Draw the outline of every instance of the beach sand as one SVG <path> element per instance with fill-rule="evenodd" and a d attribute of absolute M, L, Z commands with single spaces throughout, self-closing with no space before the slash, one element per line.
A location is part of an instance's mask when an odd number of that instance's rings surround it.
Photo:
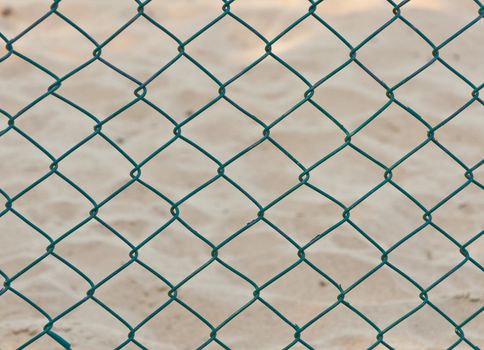
<path fill-rule="evenodd" d="M 460 324 L 483 308 L 484 280 L 479 265 L 484 257 L 482 238 L 484 199 L 480 188 L 472 182 L 432 212 L 431 222 L 398 247 L 394 245 L 426 223 L 425 210 L 433 210 L 444 198 L 466 183 L 465 168 L 431 141 L 392 170 L 392 180 L 421 204 L 421 208 L 388 183 L 350 210 L 350 219 L 362 232 L 345 222 L 321 237 L 317 236 L 343 220 L 343 208 L 305 184 L 273 204 L 274 200 L 298 184 L 302 169 L 274 145 L 280 145 L 306 169 L 345 143 L 345 132 L 308 101 L 273 126 L 268 139 L 223 168 L 224 175 L 253 197 L 252 201 L 222 176 L 186 200 L 187 195 L 216 176 L 220 165 L 180 138 L 143 164 L 139 179 L 156 190 L 158 194 L 136 181 L 100 207 L 95 219 L 89 216 L 94 204 L 56 173 L 23 194 L 23 190 L 48 173 L 52 160 L 22 134 L 29 137 L 55 158 L 62 156 L 57 169 L 98 204 L 131 181 L 130 170 L 174 137 L 172 122 L 142 101 L 137 103 L 102 125 L 102 132 L 64 156 L 67 151 L 93 133 L 96 124 L 136 98 L 133 93 L 138 85 L 97 60 L 61 83 L 55 93 L 85 109 L 92 118 L 51 94 L 18 115 L 14 128 L 0 136 L 0 189 L 13 200 L 12 209 L 0 217 L 0 271 L 11 278 L 11 289 L 0 295 L 0 350 L 15 349 L 41 333 L 49 318 L 56 318 L 51 330 L 71 344 L 73 349 L 113 349 L 128 339 L 129 331 L 170 299 L 170 286 L 129 256 L 132 247 L 115 235 L 114 230 L 136 247 L 155 232 L 159 232 L 137 251 L 138 259 L 175 286 L 207 262 L 212 263 L 177 289 L 177 298 L 135 332 L 135 339 L 149 349 L 195 349 L 210 339 L 211 328 L 181 305 L 189 306 L 215 328 L 254 298 L 255 285 L 262 287 L 260 298 L 286 317 L 287 323 L 259 299 L 217 331 L 217 339 L 231 349 L 281 349 L 292 343 L 296 332 L 287 322 L 304 328 L 299 338 L 315 349 L 366 349 L 376 342 L 378 333 L 423 303 L 418 288 L 429 289 L 428 300 L 450 318 L 446 319 L 428 304 L 384 334 L 383 341 L 397 349 L 446 349 L 459 339 L 452 322 Z M 484 148 L 482 103 L 476 100 L 448 122 L 440 124 L 472 99 L 473 88 L 438 61 L 393 92 L 396 99 L 422 117 L 422 122 L 394 102 L 350 139 L 352 144 L 389 168 L 427 139 L 428 129 L 438 126 L 433 137 L 470 169 L 481 161 Z M 225 96 L 267 126 L 303 100 L 309 86 L 275 59 L 270 57 L 225 87 Z M 265 53 L 265 42 L 228 15 L 184 47 L 186 52 L 224 84 Z M 181 134 L 223 164 L 263 137 L 264 127 L 222 98 L 181 127 Z M 353 62 L 315 89 L 312 99 L 351 133 L 389 101 L 385 89 Z M 349 48 L 311 15 L 272 45 L 272 52 L 314 84 L 349 59 Z M 399 19 L 357 51 L 357 58 L 390 88 L 432 59 L 432 48 Z M 145 81 L 178 54 L 176 41 L 142 17 L 102 48 L 102 58 L 138 81 Z M 15 50 L 61 77 L 91 59 L 95 46 L 58 15 L 52 15 L 13 44 Z M 189 60 L 183 57 L 148 84 L 146 98 L 179 123 L 218 97 L 219 85 Z M 308 183 L 349 207 L 384 180 L 385 170 L 348 146 L 312 170 Z M 384 0 L 325 0 L 315 12 L 355 47 L 393 16 L 392 7 Z M 7 128 L 8 115 L 15 115 L 45 93 L 56 79 L 18 57 L 11 56 L 0 64 L 0 130 Z M 475 1 L 411 0 L 400 13 L 438 45 L 479 15 Z M 126 0 L 61 1 L 57 10 L 101 44 L 136 14 L 137 3 Z M 152 1 L 143 11 L 183 42 L 222 13 L 222 2 L 213 0 Z M 236 0 L 229 10 L 270 40 L 308 12 L 309 2 L 300 0 Z M 482 19 L 439 51 L 440 57 L 478 87 L 484 79 Z M 49 0 L 0 0 L 0 32 L 10 40 L 49 10 Z M 331 281 L 345 290 L 382 263 L 382 251 L 389 250 L 387 262 L 413 280 L 414 284 L 387 265 L 383 266 L 345 294 L 344 301 L 319 319 L 317 315 L 338 301 L 340 291 Z M 484 347 L 484 321 L 481 313 L 462 327 L 466 339 L 475 346 Z M 70 264 L 96 285 L 122 266 L 122 271 L 96 288 L 94 296 L 66 314 L 61 314 L 83 299 L 92 286 Z M 46 334 L 29 345 L 27 349 L 63 349 Z M 171 204 L 159 195 L 180 203 L 178 221 L 170 213 Z M 298 249 L 317 237 L 321 238 L 304 250 L 305 261 L 299 260 Z M 482 167 L 476 167 L 472 176 L 483 183 Z M 113 140 L 132 160 L 126 158 L 106 140 Z M 456 266 L 461 266 L 439 284 L 432 285 Z M 260 209 L 253 201 L 264 207 L 272 203 L 255 224 Z M 52 254 L 47 254 L 49 238 L 57 242 Z M 221 244 L 216 256 L 225 266 L 212 258 L 213 247 Z M 27 303 L 22 296 L 34 302 L 43 313 Z M 272 279 L 290 267 L 294 267 L 277 280 Z M 222 349 L 212 341 L 206 349 Z M 463 341 L 455 349 L 472 348 Z M 108 312 L 108 308 L 122 318 L 125 324 Z M 124 349 L 138 349 L 133 342 Z M 301 342 L 292 349 L 307 348 Z M 373 326 L 354 311 L 364 314 Z M 466 253 L 477 263 L 466 261 Z M 236 269 L 245 279 L 226 267 Z"/>

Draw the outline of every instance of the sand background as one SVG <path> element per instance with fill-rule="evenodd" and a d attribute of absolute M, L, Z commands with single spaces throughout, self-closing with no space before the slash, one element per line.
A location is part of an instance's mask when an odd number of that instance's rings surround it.
<path fill-rule="evenodd" d="M 216 245 L 257 217 L 258 208 L 224 179 L 219 179 L 180 206 L 180 217 Z M 268 124 L 301 100 L 307 87 L 283 66 L 270 57 L 228 87 L 226 95 Z M 260 285 L 298 260 L 297 249 L 267 224 L 259 222 L 219 250 L 219 257 Z M 228 16 L 186 47 L 187 52 L 222 81 L 226 81 L 263 54 L 265 43 Z M 15 201 L 14 209 L 55 239 L 88 217 L 93 204 L 55 174 Z M 353 63 L 315 90 L 313 99 L 335 116 L 348 130 L 353 130 L 388 101 L 384 89 Z M 183 134 L 224 162 L 262 137 L 262 127 L 222 99 L 183 127 Z M 61 161 L 58 169 L 98 202 L 130 180 L 131 163 L 98 135 Z M 273 45 L 273 51 L 314 83 L 348 59 L 348 48 L 312 17 L 307 19 Z M 175 202 L 217 174 L 218 165 L 179 139 L 143 166 L 141 179 Z M 305 251 L 308 259 L 346 288 L 381 262 L 381 253 L 346 222 Z M 432 58 L 430 46 L 398 20 L 358 52 L 358 58 L 391 87 Z M 269 142 L 264 142 L 227 167 L 225 173 L 264 206 L 297 183 L 300 169 Z M 146 79 L 177 54 L 177 44 L 142 17 L 103 49 L 102 57 L 139 80 Z M 17 118 L 15 125 L 57 157 L 92 133 L 94 121 L 51 95 Z M 424 222 L 422 210 L 388 184 L 351 211 L 351 219 L 386 250 Z M 215 262 L 178 290 L 178 297 L 216 326 L 252 298 L 253 286 Z M 430 143 L 395 169 L 393 179 L 429 209 L 466 181 L 462 167 Z M 62 76 L 92 57 L 93 45 L 57 16 L 50 17 L 14 44 L 16 50 Z M 338 290 L 304 263 L 265 289 L 260 295 L 300 327 L 337 300 Z M 54 252 L 76 266 L 95 283 L 128 261 L 131 248 L 93 219 L 56 245 Z M 472 89 L 437 62 L 394 94 L 434 127 L 471 99 Z M 271 136 L 307 167 L 344 143 L 344 133 L 308 102 L 271 129 Z M 147 98 L 179 122 L 218 96 L 218 86 L 183 57 L 148 86 Z M 54 317 L 84 297 L 90 285 L 55 257 L 49 256 L 12 282 L 12 286 Z M 97 290 L 94 295 L 134 326 L 167 300 L 169 287 L 135 262 Z M 134 98 L 135 84 L 97 61 L 65 81 L 57 92 L 102 120 Z M 171 218 L 168 203 L 136 182 L 101 208 L 97 215 L 134 244 L 138 244 Z M 383 329 L 420 303 L 419 290 L 386 266 L 348 294 L 345 299 Z M 304 185 L 267 211 L 265 216 L 301 246 L 340 220 L 343 209 Z M 176 221 L 139 251 L 140 259 L 175 284 L 211 258 L 211 248 Z M 394 104 L 353 138 L 353 143 L 389 166 L 427 138 L 427 127 Z M 389 255 L 389 260 L 426 288 L 464 259 L 457 246 L 432 227 L 427 227 Z M 138 103 L 105 124 L 102 132 L 139 163 L 172 137 L 173 124 L 145 104 Z M 311 183 L 349 205 L 383 180 L 384 170 L 347 148 L 311 172 Z M 77 349 L 112 349 L 127 339 L 128 329 L 94 302 L 88 301 L 55 323 L 53 330 Z M 258 301 L 219 331 L 217 337 L 232 349 L 281 349 L 294 339 L 294 330 Z M 136 339 L 150 349 L 195 349 L 209 338 L 210 329 L 175 302 L 136 332 Z M 48 172 L 51 161 L 17 132 L 11 130 L 0 137 L 0 188 L 12 197 Z M 342 304 L 305 330 L 301 338 L 316 349 L 365 349 L 375 342 L 376 331 Z M 383 0 L 324 1 L 316 11 L 354 46 L 392 17 L 392 7 Z M 402 8 L 403 15 L 437 44 L 477 17 L 478 8 L 473 1 L 412 0 Z M 429 293 L 430 300 L 459 324 L 482 307 L 484 283 L 480 269 L 468 262 Z M 384 335 L 385 341 L 397 349 L 445 349 L 458 339 L 452 325 L 427 306 Z M 59 9 L 100 43 L 136 14 L 136 2 L 122 0 L 61 1 Z M 47 91 L 54 79 L 13 55 L 0 64 L 0 108 L 13 115 Z M 46 252 L 47 240 L 10 212 L 0 217 L 0 269 L 10 277 Z M 484 201 L 480 188 L 472 183 L 432 214 L 433 221 L 462 245 L 482 233 Z M 210 0 L 152 1 L 145 11 L 183 41 L 221 13 L 221 1 Z M 479 100 L 438 130 L 435 137 L 471 168 L 483 159 L 483 108 Z M 292 0 L 236 0 L 230 9 L 270 40 L 307 11 L 308 2 Z M 0 350 L 15 349 L 43 330 L 47 319 L 9 290 L 0 296 Z M 440 51 L 441 56 L 478 87 L 484 81 L 482 20 Z M 49 0 L 0 0 L 0 32 L 11 39 L 49 10 Z M 481 314 L 463 327 L 466 337 L 477 346 L 484 346 L 484 321 Z M 482 264 L 484 249 L 482 237 L 466 248 L 473 258 Z M 51 338 L 43 336 L 28 349 L 61 349 Z M 482 182 L 482 170 L 476 169 L 473 176 Z M 0 129 L 7 127 L 7 118 L 1 115 Z M 464 342 L 456 349 L 470 349 Z M 211 342 L 209 349 L 222 348 Z"/>

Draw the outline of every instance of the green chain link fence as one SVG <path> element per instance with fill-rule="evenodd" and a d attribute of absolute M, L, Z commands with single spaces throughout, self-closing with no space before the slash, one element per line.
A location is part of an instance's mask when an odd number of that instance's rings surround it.
<path fill-rule="evenodd" d="M 482 230 L 463 245 L 432 220 L 432 214 L 468 186 L 484 187 L 472 174 L 484 163 L 466 164 L 434 137 L 436 132 L 472 104 L 484 104 L 479 95 L 482 84 L 477 85 L 468 79 L 439 55 L 440 50 L 480 21 L 484 14 L 484 6 L 480 1 L 474 0 L 476 7 L 476 17 L 442 42 L 435 43 L 405 17 L 402 10 L 409 0 L 398 3 L 391 0 L 386 1 L 393 16 L 359 44 L 353 45 L 316 13 L 317 6 L 324 1 L 308 0 L 308 11 L 272 39 L 265 37 L 231 10 L 232 0 L 223 0 L 220 15 L 183 42 L 144 11 L 152 0 L 136 0 L 134 16 L 103 42 L 98 42 L 62 12 L 61 0 L 55 0 L 46 13 L 14 38 L 9 38 L 0 32 L 0 36 L 6 45 L 7 54 L 0 58 L 0 64 L 14 55 L 56 80 L 47 91 L 13 115 L 0 108 L 0 112 L 8 121 L 8 126 L 0 132 L 0 137 L 10 133 L 18 133 L 52 161 L 44 176 L 17 193 L 8 193 L 0 188 L 0 192 L 5 201 L 5 208 L 0 213 L 0 219 L 8 213 L 15 215 L 49 241 L 45 253 L 13 275 L 8 275 L 0 269 L 0 274 L 4 280 L 0 296 L 11 292 L 45 317 L 45 325 L 42 331 L 23 344 L 20 349 L 26 348 L 44 336 L 49 336 L 64 348 L 72 348 L 68 341 L 52 330 L 58 321 L 90 299 L 126 326 L 126 339 L 116 349 L 134 345 L 142 349 L 148 348 L 136 338 L 137 333 L 148 321 L 174 303 L 178 303 L 207 326 L 206 340 L 199 349 L 216 342 L 222 348 L 230 349 L 217 335 L 220 330 L 254 303 L 261 303 L 294 330 L 294 339 L 284 349 L 296 346 L 313 349 L 312 345 L 305 341 L 305 331 L 339 305 L 345 306 L 374 329 L 375 339 L 371 349 L 380 346 L 391 349 L 395 346 L 386 341 L 385 334 L 425 306 L 432 308 L 453 327 L 458 339 L 447 348 L 453 349 L 464 343 L 474 349 L 480 348 L 465 336 L 464 327 L 481 313 L 482 306 L 461 322 L 457 322 L 433 303 L 428 293 L 465 264 L 474 264 L 482 273 L 483 267 L 469 253 L 468 247 L 482 236 Z M 272 58 L 302 81 L 308 88 L 302 92 L 300 101 L 268 125 L 235 102 L 226 93 L 227 87 L 268 57 Z M 178 207 L 221 177 L 245 196 L 258 208 L 258 216 L 216 246 L 185 221 Z M 227 81 L 221 81 L 205 67 L 184 50 L 203 33 L 225 17 L 229 17 L 256 35 L 265 45 L 265 52 L 255 61 Z M 385 104 L 353 131 L 348 130 L 312 98 L 316 89 L 351 63 L 355 63 L 381 86 L 388 99 Z M 219 255 L 224 246 L 258 222 L 266 223 L 293 245 L 298 258 L 290 267 L 280 272 L 262 284 L 258 284 L 224 261 Z M 293 67 L 272 51 L 272 45 L 310 16 L 321 24 L 321 30 L 330 32 L 347 47 L 348 57 L 346 61 L 313 85 Z M 425 41 L 432 53 L 432 59 L 393 86 L 388 85 L 358 59 L 358 51 L 377 35 L 396 21 L 403 23 Z M 182 128 L 220 100 L 224 100 L 259 124 L 263 137 L 222 163 L 202 146 L 183 135 Z M 305 253 L 307 249 L 344 223 L 351 225 L 381 253 L 381 263 L 344 290 L 338 282 L 311 262 Z M 103 58 L 103 48 L 139 18 L 145 18 L 155 27 L 170 37 L 179 47 L 170 61 L 145 81 L 140 81 Z M 92 208 L 83 220 L 55 240 L 15 208 L 16 201 L 50 177 L 59 177 L 92 203 Z M 15 49 L 15 43 L 51 16 L 57 16 L 85 37 L 94 46 L 93 57 L 64 76 L 58 76 L 45 67 Z M 62 160 L 96 136 L 101 137 L 132 164 L 131 179 L 100 202 L 95 201 L 87 192 L 62 172 Z M 46 96 L 52 96 L 79 110 L 95 123 L 93 133 L 57 158 L 17 126 L 16 121 L 29 109 L 45 100 Z M 184 142 L 205 155 L 218 166 L 218 173 L 200 187 L 195 188 L 181 199 L 175 202 L 143 180 L 141 174 L 144 165 L 175 142 Z M 246 281 L 253 287 L 253 298 L 220 324 L 213 324 L 178 297 L 178 290 L 196 275 L 202 273 L 210 264 L 219 264 Z M 351 211 L 385 184 L 391 185 L 421 209 L 423 220 L 421 224 L 388 249 L 383 248 L 352 220 Z M 431 142 L 463 168 L 462 184 L 431 208 L 425 206 L 392 179 L 393 172 L 400 164 Z M 239 184 L 225 173 L 225 169 L 245 154 L 264 142 L 269 142 L 300 168 L 300 174 L 293 187 L 272 200 L 268 205 L 263 206 Z M 304 325 L 297 325 L 261 296 L 261 292 L 301 264 L 305 264 L 318 273 L 339 291 L 335 302 Z M 130 247 L 130 260 L 96 284 L 77 267 L 55 252 L 57 245 L 89 221 L 96 221 L 114 233 Z M 341 145 L 309 167 L 304 166 L 271 136 L 271 129 L 304 104 L 311 104 L 336 125 L 345 135 Z M 218 85 L 218 96 L 179 123 L 146 97 L 151 83 L 182 57 L 186 58 L 202 72 Z M 433 127 L 420 115 L 395 97 L 395 91 L 432 65 L 442 65 L 469 87 L 470 97 L 467 103 Z M 137 85 L 133 100 L 103 120 L 56 92 L 65 81 L 97 60 Z M 105 222 L 98 214 L 100 208 L 134 183 L 142 185 L 171 206 L 171 218 L 137 246 L 133 244 Z M 408 281 L 419 291 L 420 304 L 382 330 L 370 318 L 346 300 L 345 296 L 359 286 L 362 282 L 384 266 L 388 267 Z M 138 324 L 131 324 L 96 296 L 97 289 L 132 264 L 138 264 L 169 286 L 168 300 Z M 352 138 L 391 105 L 399 106 L 426 127 L 428 138 L 389 167 L 352 143 Z M 303 245 L 297 243 L 266 217 L 265 213 L 281 200 L 303 186 L 308 187 L 341 207 L 342 219 Z M 50 314 L 14 287 L 17 279 L 49 256 L 53 257 L 83 278 L 90 286 L 85 297 L 55 316 Z M 211 248 L 212 252 L 205 262 L 176 285 L 144 262 L 140 250 L 176 220 Z M 383 176 L 380 183 L 348 207 L 311 182 L 311 172 L 345 148 L 351 148 L 381 168 Z M 118 143 L 103 133 L 103 125 L 138 102 L 148 105 L 173 124 L 173 137 L 140 163 L 135 162 Z M 462 260 L 430 285 L 424 287 L 390 261 L 390 254 L 429 225 L 460 250 Z"/>

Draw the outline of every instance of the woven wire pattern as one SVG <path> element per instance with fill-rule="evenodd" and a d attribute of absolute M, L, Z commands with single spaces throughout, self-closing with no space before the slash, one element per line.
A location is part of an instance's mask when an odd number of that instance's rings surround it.
<path fill-rule="evenodd" d="M 0 296 L 10 294 L 16 296 L 45 318 L 45 327 L 18 348 L 25 349 L 47 335 L 65 349 L 71 349 L 69 341 L 54 331 L 55 324 L 88 301 L 92 301 L 117 320 L 126 333 L 125 339 L 116 349 L 132 346 L 147 350 L 148 346 L 137 338 L 138 331 L 172 304 L 178 304 L 200 321 L 206 328 L 206 339 L 198 348 L 217 345 L 222 348 L 231 349 L 219 335 L 220 331 L 255 303 L 260 303 L 292 329 L 294 339 L 283 348 L 299 347 L 311 349 L 317 348 L 305 339 L 306 331 L 337 307 L 345 307 L 374 329 L 374 342 L 368 349 L 399 347 L 386 341 L 386 334 L 425 307 L 430 307 L 456 331 L 456 341 L 447 347 L 453 349 L 465 344 L 474 349 L 480 347 L 465 335 L 465 326 L 478 317 L 483 309 L 481 305 L 464 320 L 455 320 L 432 301 L 428 293 L 465 265 L 473 264 L 481 273 L 484 267 L 469 253 L 469 247 L 482 237 L 482 229 L 466 242 L 460 242 L 433 220 L 433 214 L 468 187 L 484 188 L 474 175 L 483 163 L 467 164 L 435 137 L 436 132 L 472 105 L 484 104 L 479 95 L 483 83 L 472 81 L 441 57 L 440 51 L 480 21 L 484 14 L 484 4 L 475 0 L 475 18 L 441 42 L 434 42 L 405 16 L 405 7 L 411 0 L 399 2 L 386 1 L 392 16 L 361 42 L 352 44 L 315 11 L 324 1 L 309 0 L 307 12 L 272 38 L 266 37 L 233 11 L 237 0 L 221 0 L 219 15 L 187 39 L 183 41 L 147 13 L 152 0 L 133 0 L 133 16 L 102 42 L 98 42 L 78 24 L 62 12 L 62 0 L 55 0 L 44 14 L 15 37 L 9 38 L 0 32 L 7 53 L 0 58 L 0 65 L 13 57 L 17 57 L 54 80 L 46 91 L 13 115 L 0 107 L 0 113 L 7 126 L 0 131 L 0 138 L 16 133 L 29 142 L 51 162 L 45 174 L 17 193 L 10 193 L 0 188 L 5 204 L 0 216 L 14 215 L 46 240 L 45 253 L 14 274 L 0 273 L 4 281 Z M 251 70 L 270 58 L 306 85 L 298 102 L 269 124 L 230 97 L 229 87 Z M 257 216 L 219 243 L 212 242 L 184 219 L 182 205 L 217 181 L 224 181 L 248 199 L 258 211 Z M 254 34 L 266 48 L 257 59 L 228 79 L 223 80 L 188 53 L 190 44 L 223 19 L 229 19 Z M 349 65 L 356 65 L 380 86 L 387 102 L 351 131 L 313 98 L 316 90 Z M 272 49 L 274 44 L 309 18 L 319 21 L 322 31 L 327 31 L 346 46 L 348 57 L 341 65 L 313 83 Z M 359 59 L 358 54 L 369 42 L 396 22 L 403 24 L 424 41 L 432 55 L 431 59 L 403 79 L 390 86 Z M 223 259 L 223 248 L 256 224 L 268 225 L 293 246 L 294 262 L 263 283 L 257 283 Z M 380 263 L 346 288 L 336 279 L 315 264 L 307 254 L 307 250 L 343 225 L 350 225 L 382 255 Z M 214 105 L 225 101 L 260 126 L 260 138 L 223 162 L 207 150 L 204 144 L 196 142 L 184 134 L 184 128 Z M 82 221 L 55 238 L 16 209 L 16 202 L 51 177 L 58 177 L 92 205 Z M 56 17 L 82 35 L 92 47 L 92 57 L 64 75 L 58 75 L 15 48 L 17 43 L 50 17 Z M 172 59 L 143 81 L 134 77 L 103 56 L 103 50 L 129 27 L 143 18 L 161 33 L 170 37 L 176 47 Z M 93 124 L 92 133 L 59 156 L 55 156 L 17 125 L 25 113 L 36 105 L 44 103 L 49 95 L 83 113 Z M 352 211 L 384 186 L 390 186 L 407 198 L 419 209 L 422 217 L 421 224 L 386 249 L 352 219 Z M 96 199 L 81 185 L 63 173 L 63 161 L 91 140 L 100 137 L 132 165 L 128 181 L 104 198 Z M 217 264 L 250 285 L 254 296 L 219 324 L 212 323 L 181 297 L 178 290 L 213 264 Z M 462 169 L 462 183 L 431 207 L 425 205 L 394 179 L 394 171 L 404 162 L 429 144 L 433 144 Z M 441 65 L 468 87 L 469 97 L 467 102 L 436 125 L 431 125 L 426 118 L 398 99 L 396 91 L 434 65 Z M 56 247 L 90 221 L 95 221 L 117 236 L 129 249 L 129 260 L 96 283 L 80 268 L 56 252 Z M 305 265 L 320 275 L 338 293 L 334 302 L 304 324 L 297 324 L 264 297 L 264 290 L 301 265 Z M 310 165 L 300 161 L 271 135 L 271 130 L 307 103 L 314 107 L 341 131 L 342 138 L 339 146 Z M 151 84 L 181 59 L 186 59 L 218 87 L 217 97 L 179 121 L 151 100 L 148 94 Z M 166 151 L 174 143 L 188 145 L 215 164 L 217 170 L 209 180 L 195 187 L 178 200 L 171 198 L 143 178 L 143 171 L 152 159 Z M 256 196 L 230 176 L 227 170 L 249 152 L 268 142 L 301 171 L 291 188 L 275 197 L 268 203 L 261 203 Z M 371 276 L 385 266 L 414 286 L 419 304 L 384 328 L 380 327 L 346 298 Z M 131 265 L 138 265 L 167 286 L 167 299 L 139 323 L 132 324 L 97 296 L 96 291 Z M 352 142 L 360 132 L 391 106 L 397 106 L 425 127 L 428 137 L 392 164 L 386 164 Z M 48 257 L 52 257 L 85 280 L 90 286 L 83 297 L 58 314 L 51 314 L 16 288 L 16 280 Z M 105 118 L 100 118 L 83 106 L 62 95 L 62 85 L 96 61 L 134 84 L 133 99 Z M 330 227 L 302 245 L 267 217 L 273 207 L 303 186 L 340 207 L 341 218 Z M 144 187 L 169 207 L 169 219 L 136 245 L 102 218 L 102 208 L 134 184 Z M 181 224 L 212 251 L 205 262 L 176 284 L 144 261 L 142 249 L 175 223 Z M 392 262 L 392 253 L 428 227 L 434 228 L 458 250 L 462 257 L 459 263 L 428 285 L 420 285 L 411 275 Z M 141 161 L 135 161 L 119 141 L 108 136 L 102 127 L 136 104 L 145 104 L 172 124 L 173 134 L 169 140 Z M 351 204 L 346 204 L 311 181 L 311 173 L 342 151 L 352 149 L 375 165 L 381 173 L 381 181 Z"/>

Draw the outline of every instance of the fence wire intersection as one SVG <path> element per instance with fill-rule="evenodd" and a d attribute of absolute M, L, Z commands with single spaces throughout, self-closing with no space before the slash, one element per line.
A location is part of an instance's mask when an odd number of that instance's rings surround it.
<path fill-rule="evenodd" d="M 55 0 L 45 14 L 12 39 L 0 33 L 0 38 L 4 41 L 7 52 L 0 60 L 0 64 L 14 56 L 26 62 L 53 80 L 47 91 L 14 114 L 0 108 L 0 112 L 7 120 L 8 126 L 0 132 L 0 137 L 16 132 L 52 161 L 44 175 L 18 193 L 8 193 L 0 188 L 0 192 L 5 200 L 5 208 L 0 213 L 0 219 L 8 213 L 13 214 L 43 237 L 48 243 L 44 253 L 12 276 L 0 270 L 0 274 L 4 280 L 0 295 L 11 292 L 46 318 L 44 329 L 18 348 L 24 349 L 46 335 L 67 349 L 71 348 L 70 342 L 54 331 L 55 323 L 91 299 L 126 328 L 127 337 L 116 349 L 132 344 L 142 349 L 148 349 L 136 336 L 139 329 L 171 304 L 176 303 L 195 316 L 207 329 L 206 341 L 199 345 L 200 350 L 213 342 L 226 349 L 230 348 L 219 336 L 219 331 L 254 303 L 261 303 L 294 330 L 294 339 L 283 348 L 289 349 L 297 345 L 310 349 L 315 348 L 303 338 L 306 330 L 336 307 L 343 305 L 375 330 L 375 340 L 369 349 L 378 347 L 395 348 L 385 338 L 386 333 L 426 306 L 431 308 L 455 329 L 457 340 L 447 348 L 453 349 L 464 343 L 474 349 L 479 349 L 464 333 L 464 327 L 481 313 L 482 306 L 460 323 L 453 319 L 436 305 L 429 296 L 429 292 L 466 264 L 474 264 L 481 272 L 484 268 L 470 255 L 468 247 L 482 237 L 482 230 L 463 244 L 432 220 L 432 214 L 469 186 L 484 187 L 474 176 L 484 161 L 473 164 L 466 164 L 435 137 L 437 131 L 473 104 L 484 104 L 479 95 L 483 85 L 471 81 L 443 58 L 440 53 L 443 48 L 481 20 L 484 13 L 484 6 L 479 0 L 473 0 L 476 6 L 476 17 L 471 21 L 440 43 L 434 43 L 405 16 L 405 6 L 411 0 L 405 0 L 399 3 L 387 0 L 391 18 L 358 44 L 353 45 L 315 11 L 323 1 L 308 0 L 308 11 L 273 38 L 266 38 L 233 10 L 234 0 L 222 0 L 219 15 L 184 41 L 180 39 L 147 13 L 151 0 L 133 2 L 133 17 L 102 42 L 98 42 L 87 32 L 62 12 L 62 0 Z M 266 123 L 229 96 L 229 86 L 266 59 L 273 59 L 307 86 L 307 90 L 301 92 L 301 99 L 287 111 L 270 123 Z M 215 181 L 225 181 L 253 203 L 258 212 L 256 217 L 217 245 L 202 235 L 184 219 L 180 206 Z M 256 35 L 265 46 L 264 52 L 252 63 L 226 81 L 222 81 L 189 54 L 187 49 L 191 43 L 224 18 L 229 18 Z M 310 17 L 319 22 L 322 30 L 330 32 L 348 48 L 348 59 L 314 84 L 273 51 L 273 46 L 291 30 Z M 356 65 L 381 86 L 387 100 L 379 109 L 353 130 L 349 130 L 313 98 L 316 89 L 351 64 Z M 432 54 L 431 59 L 392 87 L 380 78 L 358 58 L 358 51 L 397 20 L 407 26 L 425 42 Z M 226 245 L 259 222 L 269 226 L 294 247 L 294 263 L 262 284 L 258 284 L 223 260 L 221 252 Z M 260 126 L 261 138 L 224 162 L 183 134 L 183 127 L 222 99 Z M 132 24 L 142 17 L 176 43 L 178 50 L 170 61 L 144 81 L 140 81 L 104 58 L 103 49 Z M 93 47 L 92 58 L 63 76 L 59 76 L 44 66 L 16 50 L 15 44 L 50 16 L 56 16 L 81 34 Z M 314 264 L 306 254 L 307 249 L 344 224 L 350 225 L 381 253 L 381 262 L 345 289 L 334 278 Z M 83 220 L 55 239 L 16 209 L 15 202 L 50 177 L 57 177 L 69 185 L 93 205 Z M 62 161 L 94 137 L 101 137 L 131 164 L 130 180 L 99 202 L 85 190 L 62 172 Z M 15 124 L 27 110 L 45 100 L 49 95 L 78 110 L 93 122 L 93 132 L 57 158 Z M 225 169 L 263 142 L 269 142 L 300 169 L 300 175 L 294 182 L 294 186 L 265 205 L 259 202 L 241 185 L 227 175 Z M 220 324 L 213 324 L 180 297 L 177 291 L 212 264 L 218 264 L 253 286 L 253 297 Z M 428 144 L 433 144 L 462 168 L 462 184 L 431 207 L 427 207 L 393 179 L 393 171 L 406 160 Z M 422 223 L 386 250 L 351 218 L 352 210 L 384 186 L 391 186 L 421 209 Z M 265 289 L 301 264 L 306 264 L 328 282 L 338 293 L 336 300 L 307 323 L 298 326 L 263 297 Z M 217 165 L 218 170 L 211 179 L 175 201 L 145 181 L 142 176 L 143 167 L 175 142 L 184 142 Z M 56 246 L 90 221 L 95 221 L 110 231 L 130 248 L 129 261 L 96 284 L 80 269 L 56 252 Z M 187 59 L 218 86 L 218 96 L 182 121 L 178 121 L 146 96 L 151 83 L 182 58 Z M 270 134 L 272 129 L 304 104 L 310 104 L 316 108 L 344 134 L 341 145 L 309 166 L 302 164 Z M 397 96 L 398 89 L 430 67 L 440 64 L 469 87 L 469 100 L 457 110 L 434 126 L 410 107 L 401 102 Z M 133 264 L 138 264 L 169 287 L 168 299 L 138 324 L 131 324 L 96 296 L 96 290 Z M 420 303 L 383 329 L 347 300 L 346 296 L 382 267 L 388 267 L 415 287 Z M 170 207 L 171 218 L 136 246 L 101 217 L 100 209 L 123 191 L 136 183 L 145 187 Z M 303 186 L 309 188 L 341 208 L 341 220 L 303 245 L 299 244 L 287 233 L 266 217 L 265 213 L 286 197 Z M 133 99 L 106 118 L 100 118 L 62 95 L 60 89 L 64 82 L 95 62 L 99 62 L 137 86 L 133 93 Z M 90 287 L 83 298 L 57 315 L 51 315 L 15 287 L 15 280 L 48 257 L 53 257 L 87 282 Z M 385 164 L 352 142 L 355 136 L 390 106 L 397 106 L 427 129 L 427 138 L 393 164 Z M 205 263 L 175 284 L 143 261 L 142 248 L 166 229 L 177 221 L 210 248 L 211 252 Z M 425 228 L 431 226 L 456 247 L 463 259 L 455 266 L 428 286 L 423 286 L 392 262 L 391 253 Z M 347 147 L 354 150 L 381 169 L 382 181 L 349 206 L 345 204 L 311 182 L 311 172 Z M 146 104 L 173 125 L 173 137 L 141 161 L 137 163 L 118 143 L 103 132 L 104 125 L 137 103 Z"/>

